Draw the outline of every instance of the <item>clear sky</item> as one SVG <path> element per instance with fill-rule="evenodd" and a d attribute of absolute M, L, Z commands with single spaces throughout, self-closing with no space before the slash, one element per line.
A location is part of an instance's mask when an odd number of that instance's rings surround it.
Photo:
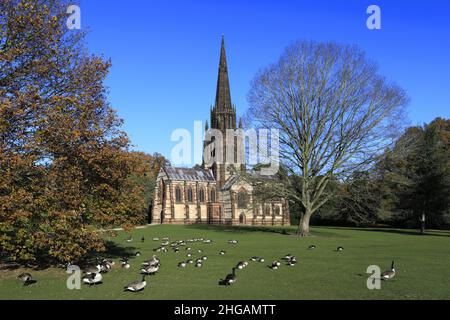
<path fill-rule="evenodd" d="M 263 0 L 126 0 L 79 0 L 82 12 L 82 28 L 90 30 L 87 40 L 90 51 L 112 59 L 113 65 L 107 81 L 112 105 L 126 122 L 124 128 L 130 136 L 135 149 L 150 153 L 157 152 L 169 157 L 175 143 L 171 141 L 171 133 L 179 127 L 193 131 L 194 121 L 209 119 L 209 106 L 214 102 L 218 67 L 221 35 L 225 34 L 232 97 L 239 115 L 243 114 L 248 106 L 246 98 L 250 81 L 259 69 L 276 61 L 286 46 L 298 39 L 357 44 L 379 65 L 381 73 L 405 88 L 411 100 L 409 107 L 409 118 L 412 125 L 427 123 L 438 116 L 450 118 L 450 0 L 419 1 L 382 0 L 290 0 L 269 1 Z M 366 26 L 366 9 L 371 3 L 381 7 L 382 30 L 368 30 Z"/>

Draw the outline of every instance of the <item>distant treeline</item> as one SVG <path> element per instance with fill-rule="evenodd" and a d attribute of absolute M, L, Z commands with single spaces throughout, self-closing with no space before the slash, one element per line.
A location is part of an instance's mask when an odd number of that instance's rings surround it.
<path fill-rule="evenodd" d="M 370 170 L 353 173 L 347 181 L 335 181 L 329 187 L 329 192 L 336 194 L 332 200 L 323 206 L 316 215 L 312 216 L 312 223 L 316 225 L 365 226 L 383 225 L 404 228 L 419 228 L 421 216 L 425 215 L 427 228 L 443 229 L 450 227 L 450 119 L 437 118 L 429 124 L 421 126 L 408 128 L 392 148 L 386 150 L 376 163 Z M 300 209 L 293 204 L 291 208 L 293 223 L 297 223 Z"/>

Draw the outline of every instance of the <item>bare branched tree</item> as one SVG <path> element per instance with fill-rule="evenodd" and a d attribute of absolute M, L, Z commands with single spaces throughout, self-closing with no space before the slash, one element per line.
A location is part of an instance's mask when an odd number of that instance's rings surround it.
<path fill-rule="evenodd" d="M 300 177 L 297 185 L 288 184 L 285 194 L 289 194 L 291 200 L 299 203 L 304 208 L 299 227 L 299 234 L 303 236 L 309 235 L 309 227 L 311 215 L 327 202 L 332 195 L 326 192 L 327 186 L 331 180 L 347 176 L 357 170 L 364 170 L 380 152 L 393 142 L 402 128 L 403 112 L 408 100 L 403 89 L 379 75 L 375 64 L 367 59 L 364 53 L 354 46 L 345 46 L 332 43 L 296 42 L 286 49 L 278 62 L 260 71 L 253 80 L 249 94 L 250 106 L 246 120 L 259 128 L 272 128 L 280 130 L 280 159 L 289 172 Z M 273 196 L 280 196 L 280 188 L 273 188 L 278 194 Z"/>

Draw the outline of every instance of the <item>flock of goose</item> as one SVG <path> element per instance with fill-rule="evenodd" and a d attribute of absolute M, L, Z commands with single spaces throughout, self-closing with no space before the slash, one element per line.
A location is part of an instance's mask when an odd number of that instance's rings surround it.
<path fill-rule="evenodd" d="M 178 263 L 178 268 L 183 269 L 191 265 L 197 268 L 202 268 L 208 259 L 208 256 L 204 255 L 202 249 L 195 250 L 190 246 L 196 243 L 211 244 L 213 241 L 209 239 L 199 238 L 195 238 L 170 242 L 169 238 L 152 238 L 155 242 L 160 241 L 161 245 L 153 250 L 156 253 L 167 253 L 170 249 L 175 253 L 179 253 L 184 250 L 188 259 Z M 161 265 L 160 259 L 155 254 L 149 259 L 144 261 L 140 268 L 141 280 L 127 284 L 123 289 L 128 292 L 139 292 L 144 290 L 147 285 L 146 277 L 155 275 L 160 271 Z M 109 259 L 97 260 L 96 264 L 83 269 L 85 274 L 82 279 L 83 283 L 92 286 L 98 285 L 103 283 L 103 274 L 106 273 L 115 266 L 115 261 Z M 248 267 L 249 261 L 240 261 L 232 268 L 232 272 L 219 281 L 219 285 L 231 286 L 237 282 L 236 270 L 242 270 Z M 279 269 L 282 265 L 281 261 L 285 262 L 286 266 L 294 267 L 298 262 L 296 257 L 292 254 L 288 254 L 279 260 L 274 260 L 267 267 L 273 270 Z M 31 274 L 27 273 L 23 273 L 18 277 L 25 287 L 26 286 L 36 283 Z M 381 280 L 388 280 L 393 279 L 396 273 L 393 261 L 390 269 L 385 272 L 381 275 Z M 125 270 L 130 269 L 131 266 L 128 258 L 125 257 L 120 260 L 120 267 Z M 266 259 L 256 256 L 252 256 L 249 260 L 258 263 L 264 263 Z M 229 240 L 227 244 L 234 245 L 238 245 L 238 240 Z M 310 245 L 307 250 L 317 250 L 316 245 Z M 335 252 L 344 252 L 344 247 L 338 247 Z M 223 256 L 227 254 L 226 250 L 220 250 L 219 255 Z M 129 243 L 134 242 L 131 236 L 124 240 Z M 196 253 L 202 256 L 194 260 L 192 256 Z M 140 258 L 141 252 L 137 252 L 133 255 Z M 141 242 L 145 243 L 145 238 L 141 237 Z"/>

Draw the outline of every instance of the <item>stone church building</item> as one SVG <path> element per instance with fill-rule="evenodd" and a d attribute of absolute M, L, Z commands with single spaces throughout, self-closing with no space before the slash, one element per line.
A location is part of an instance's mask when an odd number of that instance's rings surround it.
<path fill-rule="evenodd" d="M 225 141 L 222 148 L 223 155 L 222 159 L 227 159 L 227 152 L 233 152 L 235 161 L 229 164 L 224 160 L 215 162 L 211 165 L 207 165 L 205 161 L 201 167 L 189 168 L 177 168 L 169 166 L 162 167 L 158 175 L 151 215 L 151 223 L 170 224 L 195 224 L 199 223 L 210 224 L 245 225 L 290 225 L 290 219 L 288 203 L 285 199 L 259 204 L 253 196 L 253 186 L 244 179 L 240 173 L 246 170 L 246 163 L 238 163 L 236 154 L 237 150 L 227 150 Z M 225 139 L 227 129 L 237 130 L 236 109 L 231 100 L 230 89 L 224 39 L 222 38 L 218 78 L 215 104 L 211 109 L 211 129 L 221 130 Z M 212 143 L 205 141 L 205 147 Z M 207 123 L 206 131 L 210 130 Z M 243 127 L 240 122 L 239 127 Z"/>

